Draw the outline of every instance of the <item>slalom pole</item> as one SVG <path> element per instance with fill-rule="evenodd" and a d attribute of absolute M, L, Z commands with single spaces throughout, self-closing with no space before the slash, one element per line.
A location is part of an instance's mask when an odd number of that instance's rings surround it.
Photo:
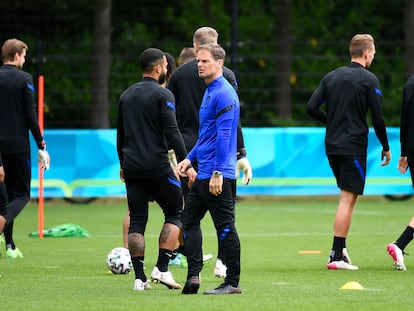
<path fill-rule="evenodd" d="M 38 193 L 38 235 L 40 239 L 44 237 L 43 231 L 44 227 L 44 198 L 43 175 L 44 171 L 41 166 L 41 162 L 38 165 L 38 176 L 39 180 Z M 43 137 L 44 127 L 44 76 L 39 74 L 38 81 L 38 122 L 41 134 Z"/>

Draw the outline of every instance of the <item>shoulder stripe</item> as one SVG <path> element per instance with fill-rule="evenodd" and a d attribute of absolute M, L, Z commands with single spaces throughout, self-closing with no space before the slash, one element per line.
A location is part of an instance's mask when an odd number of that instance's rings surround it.
<path fill-rule="evenodd" d="M 216 116 L 216 118 L 218 118 L 223 114 L 228 111 L 232 110 L 233 109 L 233 105 L 230 105 L 226 107 L 219 112 Z"/>
<path fill-rule="evenodd" d="M 168 102 L 167 100 L 166 105 L 171 108 L 174 112 L 176 111 L 175 106 L 175 104 L 169 101 Z"/>
<path fill-rule="evenodd" d="M 33 93 L 34 91 L 34 86 L 32 84 L 28 83 L 26 85 Z"/>

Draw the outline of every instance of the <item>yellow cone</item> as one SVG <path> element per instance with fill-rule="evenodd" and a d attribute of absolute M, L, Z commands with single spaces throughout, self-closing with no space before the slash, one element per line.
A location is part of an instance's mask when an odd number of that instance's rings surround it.
<path fill-rule="evenodd" d="M 358 282 L 352 281 L 350 282 L 348 282 L 341 287 L 341 289 L 356 290 L 364 290 L 364 287 L 360 284 Z"/>

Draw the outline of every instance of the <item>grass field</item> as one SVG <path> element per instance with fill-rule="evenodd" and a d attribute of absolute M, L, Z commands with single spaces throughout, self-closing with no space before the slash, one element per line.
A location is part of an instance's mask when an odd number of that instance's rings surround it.
<path fill-rule="evenodd" d="M 391 202 L 379 197 L 364 197 L 358 202 L 348 242 L 348 246 L 353 262 L 361 268 L 357 271 L 329 271 L 325 267 L 332 241 L 332 223 L 337 203 L 336 197 L 322 198 L 316 197 L 297 198 L 267 200 L 241 199 L 237 206 L 237 225 L 242 245 L 242 256 L 241 295 L 209 296 L 199 295 L 181 295 L 180 291 L 168 289 L 162 285 L 154 284 L 152 291 L 136 292 L 132 290 L 134 278 L 133 272 L 127 275 L 115 275 L 108 273 L 105 262 L 107 253 L 113 248 L 122 244 L 121 225 L 127 207 L 124 200 L 100 200 L 88 205 L 66 203 L 59 200 L 47 201 L 45 205 L 45 228 L 66 223 L 78 224 L 89 231 L 92 236 L 85 238 L 30 238 L 28 234 L 37 229 L 37 207 L 34 201 L 25 209 L 15 222 L 15 241 L 26 257 L 14 260 L 5 258 L 3 248 L 0 260 L 0 305 L 2 310 L 221 310 L 395 310 L 410 309 L 414 304 L 411 285 L 414 277 L 414 260 L 410 257 L 406 258 L 407 271 L 393 271 L 391 260 L 385 250 L 386 244 L 396 239 L 411 217 L 413 201 Z M 157 239 L 162 220 L 160 209 L 154 204 L 150 210 L 150 221 L 147 228 L 146 241 L 146 270 L 149 275 L 155 263 L 157 252 Z M 203 223 L 204 251 L 216 255 L 217 243 L 210 218 L 208 214 Z M 213 277 L 214 260 L 204 266 L 200 292 L 215 287 L 221 282 Z M 185 280 L 186 269 L 171 266 L 175 279 L 182 284 Z M 364 290 L 345 290 L 340 288 L 345 284 L 354 281 L 363 286 Z"/>

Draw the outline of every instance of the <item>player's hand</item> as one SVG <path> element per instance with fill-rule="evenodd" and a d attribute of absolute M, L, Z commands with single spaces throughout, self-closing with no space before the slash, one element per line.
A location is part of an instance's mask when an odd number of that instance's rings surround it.
<path fill-rule="evenodd" d="M 48 170 L 50 167 L 50 157 L 46 149 L 43 150 L 39 149 L 38 152 L 38 163 L 40 163 L 43 170 Z"/>
<path fill-rule="evenodd" d="M 390 151 L 386 151 L 382 150 L 381 156 L 381 160 L 383 161 L 381 164 L 381 166 L 385 166 L 389 164 L 391 159 L 391 153 Z M 385 161 L 384 159 L 385 157 Z"/>
<path fill-rule="evenodd" d="M 192 167 L 188 169 L 186 173 L 188 178 L 188 187 L 191 188 L 192 188 L 193 184 L 194 184 L 197 177 L 197 173 L 193 167 Z"/>
<path fill-rule="evenodd" d="M 0 182 L 3 182 L 4 180 L 5 175 L 4 168 L 1 164 L 0 169 Z"/>
<path fill-rule="evenodd" d="M 189 159 L 184 159 L 184 160 L 179 163 L 178 162 L 177 168 L 178 174 L 179 172 L 180 177 L 187 177 L 187 171 L 192 167 L 191 163 Z"/>
<path fill-rule="evenodd" d="M 125 181 L 123 170 L 124 169 L 120 168 L 120 179 L 122 182 L 126 182 Z"/>
<path fill-rule="evenodd" d="M 407 157 L 400 157 L 398 163 L 397 167 L 398 169 L 401 174 L 405 174 L 407 172 L 408 168 L 408 164 Z"/>
<path fill-rule="evenodd" d="M 245 157 L 238 159 L 236 166 L 236 178 L 238 178 L 241 170 L 243 173 L 243 177 L 242 182 L 244 185 L 248 185 L 250 182 L 252 178 L 252 169 L 250 164 L 247 158 Z"/>

